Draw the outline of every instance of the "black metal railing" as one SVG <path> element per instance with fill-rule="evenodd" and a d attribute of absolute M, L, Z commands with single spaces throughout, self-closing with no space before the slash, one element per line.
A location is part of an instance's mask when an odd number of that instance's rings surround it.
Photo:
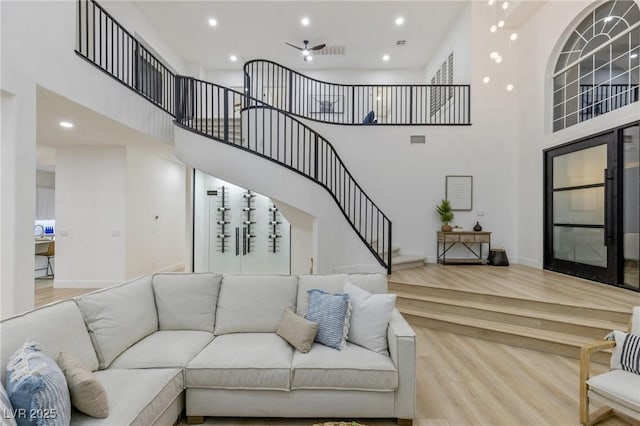
<path fill-rule="evenodd" d="M 189 77 L 176 76 L 176 124 L 183 128 L 247 151 L 283 166 L 308 178 L 328 191 L 356 233 L 380 263 L 391 273 L 391 251 L 392 223 L 384 213 L 371 199 L 353 177 L 332 145 L 323 137 L 295 118 L 259 100 L 223 86 Z"/>
<path fill-rule="evenodd" d="M 580 121 L 584 121 L 606 113 L 638 101 L 639 99 L 639 84 L 600 84 L 602 85 L 580 84 Z"/>
<path fill-rule="evenodd" d="M 245 93 L 276 108 L 294 115 L 319 122 L 349 125 L 377 124 L 390 125 L 470 125 L 470 85 L 352 85 L 331 83 L 313 79 L 291 69 L 268 60 L 253 60 L 244 64 L 244 75 Z"/>
<path fill-rule="evenodd" d="M 174 110 L 175 74 L 159 60 L 94 0 L 78 0 L 77 15 L 78 29 L 76 43 L 76 53 L 143 97 L 173 116 Z"/>

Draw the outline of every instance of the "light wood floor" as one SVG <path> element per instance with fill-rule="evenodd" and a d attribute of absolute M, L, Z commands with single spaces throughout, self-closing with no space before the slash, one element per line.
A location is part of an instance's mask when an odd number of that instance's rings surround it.
<path fill-rule="evenodd" d="M 463 426 L 467 425 L 510 426 L 530 425 L 543 426 L 578 425 L 578 386 L 579 364 L 577 360 L 421 327 L 414 327 L 417 334 L 417 406 L 414 426 Z M 512 293 L 518 295 L 571 301 L 589 306 L 595 303 L 618 308 L 629 308 L 640 303 L 640 294 L 548 272 L 520 266 L 504 268 L 477 266 L 446 266 L 429 264 L 427 267 L 395 272 L 389 280 L 410 279 L 415 285 L 417 276 L 429 283 Z M 234 426 L 239 425 L 266 425 L 309 426 L 325 419 L 235 419 L 207 419 L 206 425 Z M 36 289 L 36 300 L 41 304 L 89 291 L 77 289 Z M 392 420 L 359 419 L 360 423 L 371 426 L 394 425 Z M 627 425 L 621 420 L 614 418 L 600 424 L 604 426 Z M 592 364 L 593 374 L 605 371 L 605 366 Z"/>

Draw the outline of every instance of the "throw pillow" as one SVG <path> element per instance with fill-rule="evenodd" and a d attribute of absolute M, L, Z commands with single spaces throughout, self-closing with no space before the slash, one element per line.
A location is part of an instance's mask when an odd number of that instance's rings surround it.
<path fill-rule="evenodd" d="M 613 334 L 616 344 L 611 359 L 610 368 L 628 371 L 635 374 L 640 374 L 640 335 L 631 334 L 615 330 Z"/>
<path fill-rule="evenodd" d="M 347 281 L 344 289 L 345 293 L 349 295 L 352 307 L 348 340 L 372 351 L 379 353 L 387 353 L 388 349 L 387 338 L 387 329 L 396 300 L 396 294 L 372 294 L 358 287 Z"/>
<path fill-rule="evenodd" d="M 18 426 L 46 425 L 50 426 L 69 425 L 71 417 L 71 406 L 69 392 L 64 375 L 53 359 L 42 352 L 36 343 L 31 340 L 27 340 L 24 345 L 11 356 L 7 365 L 7 374 L 6 379 L 8 395 L 12 405 L 17 414 L 16 419 Z"/>
<path fill-rule="evenodd" d="M 300 352 L 306 353 L 310 350 L 318 330 L 318 323 L 307 320 L 291 311 L 292 310 L 286 310 L 278 326 L 276 333 L 284 339 Z"/>
<path fill-rule="evenodd" d="M 16 426 L 16 423 L 13 408 L 10 402 L 7 394 L 3 386 L 0 383 L 0 424 L 8 426 Z"/>
<path fill-rule="evenodd" d="M 308 304 L 305 319 L 318 323 L 318 331 L 315 338 L 315 341 L 335 349 L 340 350 L 345 346 L 349 328 L 351 309 L 349 301 L 349 296 L 346 294 L 330 294 L 318 289 L 312 289 L 307 291 L 308 295 Z"/>
<path fill-rule="evenodd" d="M 66 377 L 71 399 L 71 404 L 80 411 L 90 416 L 100 418 L 106 418 L 109 414 L 109 407 L 107 393 L 103 386 L 97 379 L 93 373 L 82 365 L 68 353 L 62 352 L 57 356 L 57 363 Z"/>

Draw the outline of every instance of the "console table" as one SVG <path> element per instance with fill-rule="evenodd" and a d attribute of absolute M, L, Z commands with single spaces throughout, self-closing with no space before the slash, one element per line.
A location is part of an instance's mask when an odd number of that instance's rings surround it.
<path fill-rule="evenodd" d="M 485 263 L 486 261 L 482 255 L 483 244 L 488 244 L 489 252 L 491 248 L 491 232 L 479 231 L 481 232 L 471 231 L 449 232 L 445 232 L 437 231 L 437 261 L 442 264 L 453 263 Z M 451 258 L 447 259 L 446 255 L 449 250 L 457 244 L 461 244 L 469 250 L 475 257 L 473 258 Z M 474 250 L 473 245 L 478 245 L 478 251 Z"/>

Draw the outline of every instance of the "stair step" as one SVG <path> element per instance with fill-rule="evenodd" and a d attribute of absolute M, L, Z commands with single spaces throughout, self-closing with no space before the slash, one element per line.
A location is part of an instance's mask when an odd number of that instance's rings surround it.
<path fill-rule="evenodd" d="M 468 318 L 463 316 L 448 313 L 428 312 L 405 307 L 399 307 L 400 311 L 411 324 L 487 340 L 512 346 L 520 347 L 579 359 L 580 347 L 595 340 L 592 338 L 557 332 L 504 323 L 476 318 Z M 592 361 L 602 364 L 609 364 L 611 351 L 593 354 Z"/>
<path fill-rule="evenodd" d="M 398 255 L 396 256 L 392 256 L 391 262 L 392 264 L 392 269 L 398 271 L 396 270 L 408 269 L 418 267 L 422 267 L 425 265 L 426 257 L 418 255 Z"/>
<path fill-rule="evenodd" d="M 396 292 L 398 297 L 397 306 L 427 312 L 449 313 L 474 318 L 496 321 L 509 324 L 535 328 L 541 330 L 556 331 L 589 338 L 593 340 L 601 339 L 614 329 L 623 330 L 627 328 L 626 324 L 602 319 L 595 319 L 591 317 L 579 317 L 568 315 L 563 312 L 548 312 L 501 304 L 469 300 L 452 299 L 439 297 L 417 295 L 404 292 Z"/>

